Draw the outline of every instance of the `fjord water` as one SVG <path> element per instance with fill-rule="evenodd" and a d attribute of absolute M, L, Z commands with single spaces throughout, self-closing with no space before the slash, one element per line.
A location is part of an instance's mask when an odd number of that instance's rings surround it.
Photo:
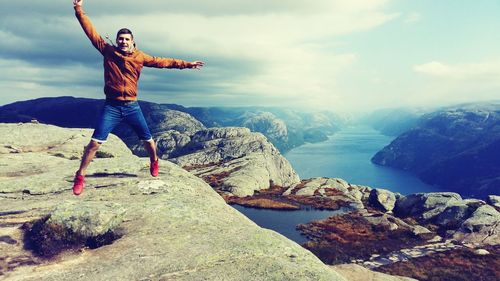
<path fill-rule="evenodd" d="M 368 126 L 353 126 L 343 130 L 330 137 L 328 141 L 312 144 L 307 144 L 292 150 L 284 155 L 290 162 L 302 180 L 314 177 L 324 177 L 341 178 L 353 184 L 365 185 L 375 188 L 383 188 L 406 195 L 412 193 L 437 191 L 437 189 L 422 182 L 412 174 L 402 171 L 373 164 L 370 160 L 374 154 L 392 141 L 392 137 L 385 136 Z M 313 209 L 290 211 L 284 211 L 261 209 L 257 209 L 234 205 L 233 207 L 262 227 L 273 230 L 302 245 L 307 239 L 296 230 L 296 225 L 326 218 L 333 215 L 342 213 L 347 210 L 330 211 Z"/>
<path fill-rule="evenodd" d="M 325 142 L 304 145 L 290 151 L 284 155 L 289 161 L 302 180 L 314 177 L 320 177 L 341 178 L 352 184 L 363 185 L 369 186 L 375 188 L 383 188 L 406 195 L 412 193 L 437 191 L 437 188 L 424 183 L 415 176 L 407 172 L 373 164 L 370 160 L 373 155 L 391 142 L 395 138 L 383 135 L 378 131 L 368 126 L 358 125 L 345 128 L 332 136 Z"/>

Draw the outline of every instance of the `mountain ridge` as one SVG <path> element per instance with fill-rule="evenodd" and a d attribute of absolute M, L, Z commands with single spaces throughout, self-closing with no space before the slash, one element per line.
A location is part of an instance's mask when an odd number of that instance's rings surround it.
<path fill-rule="evenodd" d="M 400 135 L 373 157 L 371 161 L 377 164 L 406 170 L 414 173 L 425 182 L 439 186 L 447 190 L 457 191 L 466 196 L 476 196 L 483 197 L 490 194 L 498 194 L 498 186 L 500 171 L 500 160 L 494 156 L 500 154 L 500 102 L 491 104 L 471 104 L 449 107 L 423 115 L 415 126 Z"/>

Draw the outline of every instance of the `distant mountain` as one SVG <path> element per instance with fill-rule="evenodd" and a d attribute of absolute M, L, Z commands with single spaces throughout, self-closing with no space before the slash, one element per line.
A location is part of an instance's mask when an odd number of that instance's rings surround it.
<path fill-rule="evenodd" d="M 375 129 L 379 131 L 383 134 L 389 136 L 397 136 L 415 126 L 422 115 L 430 111 L 425 109 L 405 108 L 391 108 L 389 109 L 385 109 L 377 110 L 363 117 L 358 120 L 359 123 L 367 124 L 371 126 Z"/>
<path fill-rule="evenodd" d="M 58 97 L 56 98 L 43 98 L 32 100 L 17 102 L 0 107 L 0 122 L 6 123 L 21 122 L 28 122 L 35 120 L 41 123 L 73 128 L 93 128 L 96 122 L 104 100 L 68 97 Z M 155 138 L 168 131 L 174 131 L 182 135 L 189 135 L 193 134 L 197 131 L 205 128 L 202 123 L 186 113 L 170 109 L 179 107 L 175 105 L 148 103 L 150 102 L 140 102 L 140 104 L 150 128 L 151 132 Z M 139 141 L 136 135 L 128 125 L 121 124 L 112 132 L 119 137 L 131 148 L 135 146 Z M 165 149 L 159 146 L 159 154 L 169 153 Z"/>
<path fill-rule="evenodd" d="M 173 104 L 158 104 L 144 101 L 140 101 L 141 106 L 153 134 L 159 135 L 169 130 L 191 135 L 198 130 L 208 127 L 224 127 L 229 126 L 248 127 L 251 131 L 263 133 L 280 151 L 284 152 L 308 142 L 316 142 L 326 140 L 328 136 L 337 131 L 345 122 L 342 118 L 331 112 L 312 113 L 295 110 L 277 108 L 251 107 L 232 108 L 218 107 L 203 108 L 199 107 L 189 108 Z M 69 97 L 58 97 L 54 98 L 46 98 L 17 102 L 0 107 L 0 122 L 10 123 L 15 122 L 29 122 L 34 119 L 42 123 L 51 124 L 64 127 L 81 128 L 93 128 L 103 100 Z M 114 132 L 130 146 L 137 142 L 137 138 L 126 125 L 120 125 Z M 176 134 L 175 139 L 180 139 L 184 136 Z"/>
<path fill-rule="evenodd" d="M 283 153 L 295 147 L 299 146 L 308 142 L 313 143 L 327 140 L 328 136 L 336 132 L 347 123 L 346 119 L 332 112 L 327 111 L 315 112 L 311 112 L 292 109 L 269 107 L 212 107 L 206 108 L 194 107 L 183 110 L 202 122 L 205 126 L 210 127 L 233 126 L 246 127 L 255 132 L 259 132 L 263 134 Z"/>
<path fill-rule="evenodd" d="M 399 136 L 390 144 L 376 154 L 372 159 L 374 163 L 406 170 L 414 173 L 425 182 L 442 187 L 447 190 L 457 191 L 465 196 L 480 197 L 490 194 L 500 194 L 500 102 L 485 104 L 469 104 L 446 108 L 432 113 L 426 114 L 419 119 L 417 125 Z"/>

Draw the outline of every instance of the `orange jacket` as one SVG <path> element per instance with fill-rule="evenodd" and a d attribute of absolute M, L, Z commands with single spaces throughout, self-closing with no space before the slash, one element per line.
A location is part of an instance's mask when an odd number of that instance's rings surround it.
<path fill-rule="evenodd" d="M 75 13 L 84 31 L 96 49 L 103 55 L 104 75 L 105 84 L 104 91 L 107 99 L 127 101 L 137 100 L 137 87 L 140 74 L 143 66 L 161 68 L 191 68 L 192 64 L 182 60 L 167 58 L 155 57 L 148 55 L 141 51 L 136 49 L 131 54 L 124 54 L 112 45 L 108 44 L 98 33 L 88 17 L 83 10 L 81 6 L 75 6 Z"/>

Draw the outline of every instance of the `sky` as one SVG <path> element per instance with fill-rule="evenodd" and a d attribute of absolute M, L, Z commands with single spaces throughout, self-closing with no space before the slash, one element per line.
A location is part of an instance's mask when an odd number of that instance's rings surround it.
<path fill-rule="evenodd" d="M 188 70 L 143 68 L 139 85 L 139 99 L 160 103 L 174 103 L 186 106 L 276 106 L 354 112 L 401 106 L 408 107 L 437 106 L 468 102 L 500 100 L 500 0 L 316 0 L 312 1 L 300 0 L 144 0 L 140 1 L 120 0 L 84 0 L 83 7 L 101 35 L 113 38 L 119 28 L 127 27 L 133 30 L 138 49 L 155 56 L 176 58 L 189 61 L 200 60 L 207 64 L 202 70 Z M 0 0 L 0 80 L 1 86 L 0 105 L 41 97 L 70 96 L 104 99 L 102 56 L 89 42 L 74 15 L 72 0 Z"/>

